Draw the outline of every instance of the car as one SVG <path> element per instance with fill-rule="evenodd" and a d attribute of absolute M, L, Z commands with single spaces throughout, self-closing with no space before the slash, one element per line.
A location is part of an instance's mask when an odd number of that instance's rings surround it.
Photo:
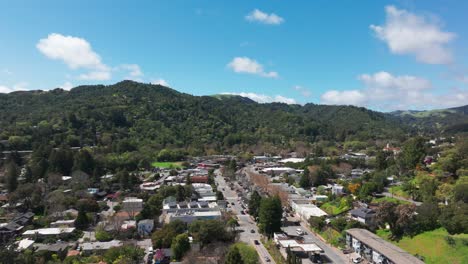
<path fill-rule="evenodd" d="M 231 202 L 231 205 L 235 205 L 235 203 L 233 202 Z"/>
<path fill-rule="evenodd" d="M 253 229 L 252 228 L 250 232 L 252 233 L 255 233 L 255 230 Z"/>
<path fill-rule="evenodd" d="M 241 214 L 244 215 L 245 215 L 245 212 L 244 211 L 240 211 Z"/>
<path fill-rule="evenodd" d="M 270 262 L 271 261 L 269 257 L 268 256 L 264 256 L 266 257 L 264 258 L 266 262 Z"/>
<path fill-rule="evenodd" d="M 358 263 L 362 262 L 363 259 L 360 257 L 356 257 L 352 259 L 353 264 L 354 263 Z"/>
<path fill-rule="evenodd" d="M 256 245 L 260 245 L 259 241 L 258 240 L 254 240 L 254 244 Z"/>

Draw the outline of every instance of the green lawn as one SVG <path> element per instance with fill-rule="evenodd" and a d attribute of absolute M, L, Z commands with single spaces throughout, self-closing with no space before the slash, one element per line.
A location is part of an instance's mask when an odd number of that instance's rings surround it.
<path fill-rule="evenodd" d="M 320 206 L 320 208 L 326 212 L 331 215 L 337 215 L 342 213 L 351 209 L 346 203 L 343 197 L 341 200 L 339 200 L 327 202 Z"/>
<path fill-rule="evenodd" d="M 389 192 L 397 196 L 398 196 L 409 199 L 410 197 L 410 195 L 406 193 L 406 192 L 402 190 L 402 186 L 393 186 L 389 188 Z"/>
<path fill-rule="evenodd" d="M 445 229 L 442 228 L 431 231 L 425 232 L 414 237 L 405 237 L 399 241 L 390 241 L 413 255 L 417 254 L 424 257 L 426 263 L 431 264 L 445 263 L 456 264 L 468 263 L 468 239 L 468 234 L 452 235 L 456 245 L 449 245 L 446 239 L 449 235 Z M 380 230 L 376 233 L 384 239 L 388 240 L 389 231 Z"/>
<path fill-rule="evenodd" d="M 182 168 L 182 162 L 154 162 L 151 164 L 153 167 L 166 168 L 174 168 L 174 169 L 178 168 Z"/>
<path fill-rule="evenodd" d="M 382 197 L 380 198 L 373 198 L 371 202 L 372 203 L 379 203 L 384 201 L 393 202 L 401 204 L 410 204 L 410 202 L 396 199 L 397 198 L 387 197 Z"/>

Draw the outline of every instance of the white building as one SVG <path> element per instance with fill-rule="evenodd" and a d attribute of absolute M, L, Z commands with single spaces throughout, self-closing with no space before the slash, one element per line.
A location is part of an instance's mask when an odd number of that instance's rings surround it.
<path fill-rule="evenodd" d="M 291 206 L 294 211 L 305 221 L 308 221 L 311 216 L 319 217 L 328 215 L 327 214 L 327 213 L 322 210 L 315 205 L 310 203 L 310 200 L 291 200 Z"/>

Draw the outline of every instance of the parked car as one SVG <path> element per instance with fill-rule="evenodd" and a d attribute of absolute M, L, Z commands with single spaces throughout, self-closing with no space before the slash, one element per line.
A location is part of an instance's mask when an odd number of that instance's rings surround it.
<path fill-rule="evenodd" d="M 352 259 L 353 263 L 358 263 L 362 262 L 363 259 L 360 257 L 356 257 Z"/>
<path fill-rule="evenodd" d="M 256 245 L 260 245 L 259 241 L 258 240 L 254 240 L 254 244 Z"/>
<path fill-rule="evenodd" d="M 252 233 L 255 233 L 255 230 L 253 229 L 252 228 L 250 232 Z"/>

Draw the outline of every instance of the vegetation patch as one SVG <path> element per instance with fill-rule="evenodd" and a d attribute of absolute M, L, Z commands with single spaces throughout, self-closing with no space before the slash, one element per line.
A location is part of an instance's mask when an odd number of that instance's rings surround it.
<path fill-rule="evenodd" d="M 169 169 L 173 169 L 182 168 L 182 162 L 153 162 L 151 165 L 154 167 Z"/>
<path fill-rule="evenodd" d="M 454 264 L 468 263 L 468 234 L 450 235 L 448 233 L 443 227 L 435 230 L 422 233 L 413 237 L 404 237 L 400 240 L 398 242 L 389 240 L 390 232 L 385 230 L 378 230 L 376 234 L 414 255 L 419 255 L 424 257 L 424 261 L 429 264 L 434 263 L 456 263 Z"/>

